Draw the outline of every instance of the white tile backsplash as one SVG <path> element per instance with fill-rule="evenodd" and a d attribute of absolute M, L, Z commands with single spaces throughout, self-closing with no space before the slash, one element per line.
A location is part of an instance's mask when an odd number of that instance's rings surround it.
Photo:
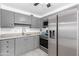
<path fill-rule="evenodd" d="M 26 31 L 29 32 L 29 31 L 32 32 L 40 32 L 40 29 L 36 29 L 32 28 Z"/>
<path fill-rule="evenodd" d="M 0 33 L 0 34 L 4 34 L 17 33 L 22 33 L 22 27 L 16 27 L 12 28 L 1 28 Z M 23 27 L 25 28 L 25 33 L 30 32 L 40 32 L 40 29 L 31 28 L 27 27 Z"/>
<path fill-rule="evenodd" d="M 45 31 L 49 29 L 47 28 L 42 28 L 41 32 L 47 32 Z"/>
<path fill-rule="evenodd" d="M 12 33 L 21 33 L 22 32 L 22 28 L 18 27 L 14 27 L 16 28 L 1 28 L 1 34 L 6 34 L 9 33 L 7 34 Z"/>

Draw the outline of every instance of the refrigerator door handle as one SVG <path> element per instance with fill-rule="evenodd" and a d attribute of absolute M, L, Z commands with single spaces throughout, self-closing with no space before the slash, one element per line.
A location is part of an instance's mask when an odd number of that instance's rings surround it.
<path fill-rule="evenodd" d="M 51 39 L 51 29 L 49 32 L 49 33 Z"/>
<path fill-rule="evenodd" d="M 51 38 L 55 39 L 55 30 L 53 30 L 52 35 L 53 37 Z"/>
<path fill-rule="evenodd" d="M 50 38 L 55 39 L 55 30 L 50 30 Z"/>

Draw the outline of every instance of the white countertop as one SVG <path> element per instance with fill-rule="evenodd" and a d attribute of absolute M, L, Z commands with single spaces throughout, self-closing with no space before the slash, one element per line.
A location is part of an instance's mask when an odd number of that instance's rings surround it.
<path fill-rule="evenodd" d="M 23 36 L 22 33 L 16 33 L 4 34 L 0 35 L 0 40 L 2 40 L 14 38 L 24 37 L 33 36 L 40 35 L 40 32 L 27 32 L 29 33 L 25 33 Z"/>

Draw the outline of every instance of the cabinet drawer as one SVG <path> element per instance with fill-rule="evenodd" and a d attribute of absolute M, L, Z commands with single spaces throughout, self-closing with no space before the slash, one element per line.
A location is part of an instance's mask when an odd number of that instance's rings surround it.
<path fill-rule="evenodd" d="M 10 56 L 13 56 L 14 54 L 14 49 L 2 49 L 4 50 L 0 50 L 0 55 L 8 56 L 6 55 Z"/>
<path fill-rule="evenodd" d="M 2 45 L 0 48 L 0 50 L 7 49 L 8 49 L 9 46 L 7 45 Z"/>
<path fill-rule="evenodd" d="M 11 39 L 7 40 L 4 40 L 0 41 L 0 55 L 7 56 L 13 56 L 14 54 L 14 40 L 13 39 L 9 40 Z"/>
<path fill-rule="evenodd" d="M 1 42 L 0 40 L 0 45 L 6 45 L 10 42 L 7 40 L 2 40 Z"/>
<path fill-rule="evenodd" d="M 2 53 L 6 52 L 6 53 L 10 50 L 6 49 L 2 49 L 1 52 Z"/>
<path fill-rule="evenodd" d="M 0 50 L 0 55 L 3 56 L 1 55 L 6 56 L 10 53 L 9 52 L 8 49 L 2 49 L 4 50 Z"/>
<path fill-rule="evenodd" d="M 5 52 L 3 53 L 1 53 L 0 56 L 8 56 L 9 54 Z"/>
<path fill-rule="evenodd" d="M 11 41 L 8 41 L 8 43 L 5 42 L 1 42 L 0 47 L 1 51 L 3 49 L 7 49 L 8 48 L 9 49 L 14 48 L 14 42 L 13 39 L 11 43 Z"/>

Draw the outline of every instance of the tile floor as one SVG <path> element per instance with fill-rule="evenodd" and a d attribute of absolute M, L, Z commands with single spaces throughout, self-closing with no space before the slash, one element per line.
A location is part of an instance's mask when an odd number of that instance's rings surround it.
<path fill-rule="evenodd" d="M 36 49 L 34 50 L 29 52 L 21 56 L 47 56 L 49 55 L 40 49 Z"/>

